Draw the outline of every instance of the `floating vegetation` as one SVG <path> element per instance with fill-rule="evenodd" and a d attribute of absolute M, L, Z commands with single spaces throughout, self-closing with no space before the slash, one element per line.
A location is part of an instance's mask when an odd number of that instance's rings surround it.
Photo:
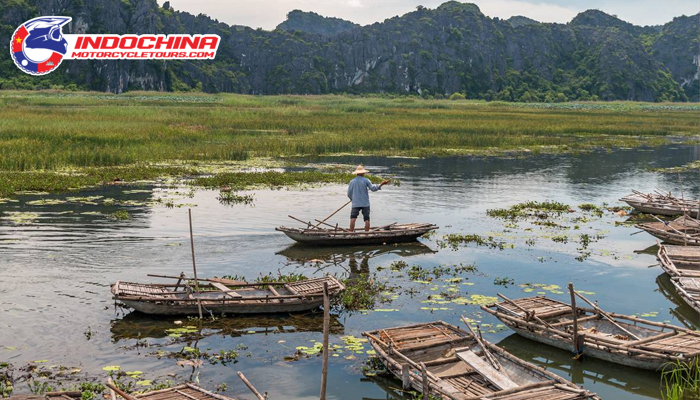
<path fill-rule="evenodd" d="M 60 205 L 68 202 L 65 200 L 53 199 L 41 199 L 37 200 L 28 201 L 24 204 L 30 205 L 39 206 L 56 205 Z"/>
<path fill-rule="evenodd" d="M 584 211 L 592 213 L 598 216 L 598 217 L 602 217 L 604 208 L 590 203 L 585 203 L 580 205 L 579 204 L 579 209 L 583 210 Z"/>
<path fill-rule="evenodd" d="M 690 172 L 700 170 L 700 160 L 696 160 L 685 164 L 681 166 L 673 167 L 654 168 L 650 170 L 655 172 L 666 173 L 677 173 Z"/>
<path fill-rule="evenodd" d="M 125 210 L 117 210 L 109 215 L 111 219 L 119 221 L 131 220 L 131 215 Z"/>
<path fill-rule="evenodd" d="M 394 290 L 388 284 L 378 281 L 375 276 L 370 276 L 366 274 L 362 274 L 355 278 L 342 280 L 347 289 L 336 296 L 331 300 L 333 306 L 346 311 L 352 311 L 369 310 L 374 309 L 377 302 L 381 302 L 386 303 L 391 302 L 391 298 L 387 298 L 382 294 Z"/>
<path fill-rule="evenodd" d="M 39 219 L 39 214 L 35 213 L 27 212 L 23 212 L 7 211 L 4 213 L 8 216 L 4 218 L 10 221 L 16 225 L 29 225 L 34 223 Z"/>
<path fill-rule="evenodd" d="M 514 285 L 515 283 L 514 279 L 506 277 L 496 277 L 494 280 L 494 285 L 500 286 L 504 286 L 506 287 L 510 285 Z"/>
<path fill-rule="evenodd" d="M 565 293 L 561 289 L 561 286 L 552 284 L 550 285 L 538 283 L 535 284 L 528 283 L 519 285 L 523 290 L 524 292 L 529 293 L 537 291 L 537 294 L 544 295 L 548 292 L 560 295 Z"/>
<path fill-rule="evenodd" d="M 239 195 L 231 191 L 221 191 L 217 199 L 221 204 L 226 205 L 232 205 L 239 204 L 248 205 L 252 205 L 254 201 L 254 195 L 250 194 L 246 195 Z"/>
<path fill-rule="evenodd" d="M 521 203 L 519 203 L 508 208 L 498 209 L 491 209 L 487 210 L 487 215 L 496 218 L 515 220 L 531 217 L 536 217 L 541 219 L 545 219 L 555 215 L 559 215 L 570 212 L 571 208 L 569 205 L 553 201 L 546 201 L 542 202 L 532 201 Z"/>
<path fill-rule="evenodd" d="M 476 234 L 448 234 L 443 236 L 443 240 L 438 240 L 437 244 L 441 248 L 445 248 L 449 246 L 452 250 L 457 250 L 460 245 L 466 245 L 472 243 L 476 244 L 478 246 L 487 246 L 491 248 L 502 250 L 506 248 L 512 248 L 515 246 L 500 241 L 496 241 L 493 236 L 484 237 Z"/>

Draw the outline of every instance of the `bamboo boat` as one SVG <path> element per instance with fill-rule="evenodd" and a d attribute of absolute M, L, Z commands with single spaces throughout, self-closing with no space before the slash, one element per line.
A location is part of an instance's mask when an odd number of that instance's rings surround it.
<path fill-rule="evenodd" d="M 642 230 L 668 243 L 685 246 L 687 245 L 700 246 L 700 221 L 687 216 L 682 216 L 671 222 L 662 221 L 642 223 L 634 226 Z"/>
<path fill-rule="evenodd" d="M 457 400 L 491 399 L 496 400 L 530 400 L 549 399 L 554 400 L 599 399 L 596 395 L 574 385 L 561 377 L 520 359 L 477 336 L 441 321 L 363 332 L 380 359 L 389 371 L 402 381 L 404 390 L 414 389 L 423 393 L 423 398 L 439 398 Z"/>
<path fill-rule="evenodd" d="M 677 292 L 683 301 L 696 311 L 700 313 L 700 248 L 696 247 L 660 245 L 657 257 L 664 271 L 671 276 L 671 281 Z"/>
<path fill-rule="evenodd" d="M 118 396 L 125 400 L 236 400 L 232 398 L 211 392 L 191 383 L 188 383 L 165 389 L 150 391 L 139 394 L 127 394 L 117 388 L 120 391 L 115 393 L 115 400 Z M 82 393 L 79 391 L 63 391 L 59 392 L 48 392 L 43 395 L 14 396 L 10 398 L 13 400 L 80 400 Z M 107 385 L 112 386 L 116 388 L 111 382 Z"/>
<path fill-rule="evenodd" d="M 604 311 L 572 289 L 572 300 L 574 294 L 590 304 L 593 309 L 579 307 L 541 296 L 510 300 L 501 295 L 504 300 L 498 303 L 482 306 L 483 310 L 495 316 L 505 324 L 522 336 L 532 340 L 577 353 L 582 353 L 594 358 L 641 369 L 660 370 L 668 363 L 678 361 L 689 362 L 700 356 L 700 333 L 685 328 Z"/>
<path fill-rule="evenodd" d="M 625 202 L 638 211 L 643 213 L 670 216 L 675 216 L 687 214 L 691 216 L 700 212 L 700 202 L 696 200 L 687 200 L 672 196 L 671 193 L 649 193 L 649 194 L 633 191 L 633 194 L 627 195 L 619 200 Z"/>
<path fill-rule="evenodd" d="M 354 245 L 387 244 L 408 242 L 415 241 L 421 236 L 437 228 L 435 225 L 426 223 L 394 224 L 378 227 L 373 227 L 368 231 L 360 230 L 356 230 L 352 232 L 339 227 L 331 228 L 323 228 L 315 226 L 309 223 L 306 228 L 287 227 L 283 226 L 275 228 L 276 231 L 282 232 L 292 239 L 301 243 L 317 245 Z"/>
<path fill-rule="evenodd" d="M 305 311 L 317 308 L 323 303 L 323 286 L 327 283 L 330 297 L 336 295 L 345 289 L 344 285 L 332 275 L 320 278 L 308 279 L 291 283 L 280 282 L 258 283 L 249 283 L 234 281 L 223 283 L 218 279 L 199 279 L 200 295 L 195 292 L 188 279 L 179 279 L 175 284 L 148 284 L 124 282 L 119 281 L 110 287 L 114 299 L 135 310 L 147 314 L 170 315 L 198 315 L 198 305 L 200 301 L 203 309 L 214 314 L 246 314 L 296 312 Z"/>
<path fill-rule="evenodd" d="M 141 394 L 136 394 L 130 395 L 121 391 L 115 392 L 125 400 L 235 400 L 235 399 L 215 393 L 211 392 L 191 383 L 186 383 L 174 387 L 158 390 L 149 391 Z M 111 390 L 117 391 L 119 389 L 115 386 L 108 384 Z"/>

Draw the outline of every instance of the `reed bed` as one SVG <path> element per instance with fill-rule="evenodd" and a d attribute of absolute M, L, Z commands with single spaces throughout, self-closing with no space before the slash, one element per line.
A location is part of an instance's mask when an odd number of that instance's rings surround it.
<path fill-rule="evenodd" d="M 671 135 L 685 135 L 697 131 L 700 108 L 668 105 L 651 112 L 646 109 L 649 105 L 630 103 L 612 103 L 605 109 L 569 109 L 544 109 L 499 103 L 438 101 L 406 98 L 393 99 L 355 98 L 336 96 L 279 96 L 134 94 L 124 95 L 1 92 L 0 102 L 0 170 L 21 171 L 42 169 L 51 170 L 69 167 L 92 167 L 175 160 L 242 160 L 253 157 L 343 154 L 353 153 L 420 156 L 475 153 L 491 150 L 536 150 L 542 147 L 589 147 L 639 144 Z"/>
<path fill-rule="evenodd" d="M 0 174 L 4 180 L 12 179 L 8 172 L 30 172 L 90 168 L 88 175 L 102 168 L 180 161 L 197 162 L 243 160 L 260 157 L 282 157 L 354 154 L 425 156 L 476 154 L 499 154 L 506 151 L 550 152 L 583 150 L 595 147 L 633 146 L 664 143 L 669 136 L 689 136 L 698 131 L 700 107 L 694 104 L 600 103 L 567 103 L 560 105 L 489 103 L 478 101 L 427 100 L 416 98 L 367 98 L 344 96 L 266 96 L 147 93 L 125 94 L 2 91 L 0 95 Z"/>

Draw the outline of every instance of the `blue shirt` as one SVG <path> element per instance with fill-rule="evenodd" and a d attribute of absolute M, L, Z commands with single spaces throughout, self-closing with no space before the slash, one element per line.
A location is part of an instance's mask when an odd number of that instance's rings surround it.
<path fill-rule="evenodd" d="M 352 200 L 352 207 L 370 207 L 369 194 L 369 190 L 374 191 L 381 190 L 380 186 L 376 184 L 372 184 L 368 178 L 362 176 L 358 176 L 349 182 L 347 194 L 349 199 Z"/>

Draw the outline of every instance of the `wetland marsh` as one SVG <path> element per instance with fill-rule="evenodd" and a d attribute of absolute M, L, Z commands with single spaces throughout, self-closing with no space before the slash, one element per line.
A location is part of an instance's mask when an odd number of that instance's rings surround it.
<path fill-rule="evenodd" d="M 310 277 L 327 273 L 385 284 L 373 308 L 350 311 L 337 307 L 332 316 L 329 397 L 337 399 L 403 399 L 398 381 L 362 373 L 371 351 L 360 335 L 362 331 L 410 323 L 440 320 L 459 325 L 460 314 L 478 322 L 489 340 L 608 399 L 660 399 L 660 374 L 628 369 L 592 359 L 576 362 L 568 353 L 523 340 L 478 309 L 478 305 L 494 300 L 498 292 L 511 298 L 542 293 L 566 301 L 568 281 L 609 310 L 698 328 L 700 317 L 679 304 L 664 284 L 661 268 L 653 268 L 655 239 L 645 234 L 634 235 L 631 217 L 614 214 L 618 199 L 634 188 L 648 192 L 657 187 L 679 191 L 678 175 L 651 171 L 686 164 L 700 159 L 700 148 L 692 145 L 671 145 L 570 154 L 545 154 L 528 157 L 459 157 L 416 159 L 357 156 L 304 159 L 296 169 L 324 170 L 361 162 L 378 175 L 398 177 L 402 184 L 372 194 L 373 222 L 378 225 L 399 221 L 433 222 L 441 228 L 416 244 L 372 247 L 310 248 L 296 245 L 273 227 L 294 224 L 287 213 L 306 220 L 325 216 L 345 202 L 345 185 L 333 183 L 237 191 L 238 196 L 252 196 L 253 203 L 221 204 L 218 192 L 171 180 L 106 186 L 64 194 L 26 193 L 6 199 L 0 206 L 0 255 L 3 265 L 0 293 L 0 362 L 10 364 L 19 379 L 21 367 L 36 371 L 33 380 L 16 382 L 16 392 L 27 392 L 43 382 L 66 387 L 86 379 L 122 375 L 121 382 L 135 391 L 192 378 L 228 395 L 250 397 L 234 373 L 239 370 L 272 398 L 316 399 L 321 367 L 318 347 L 322 337 L 322 313 L 206 319 L 200 331 L 187 318 L 155 318 L 129 313 L 110 301 L 109 284 L 119 281 L 148 281 L 147 273 L 172 274 L 191 270 L 186 209 L 192 207 L 199 274 L 205 276 L 237 275 L 251 279 L 268 274 L 300 274 Z M 685 197 L 700 197 L 695 172 L 683 172 Z M 530 218 L 528 201 L 536 201 L 549 216 Z M 347 213 L 340 212 L 332 221 L 347 225 Z M 517 218 L 500 218 L 509 211 L 518 210 Z M 111 217 L 122 209 L 129 218 Z"/>
<path fill-rule="evenodd" d="M 242 369 L 254 384 L 273 398 L 316 399 L 321 366 L 322 314 L 206 318 L 201 327 L 188 318 L 154 318 L 132 313 L 113 304 L 108 286 L 116 281 L 149 281 L 147 273 L 173 275 L 191 270 L 187 208 L 193 209 L 196 253 L 200 275 L 269 280 L 278 275 L 311 277 L 331 273 L 354 285 L 333 308 L 328 394 L 333 399 L 411 399 L 396 389 L 401 384 L 366 370 L 373 352 L 361 336 L 361 331 L 439 319 L 458 325 L 461 314 L 479 323 L 489 340 L 608 399 L 660 398 L 660 374 L 630 370 L 595 360 L 574 361 L 569 354 L 521 339 L 478 308 L 494 300 L 499 292 L 511 298 L 543 293 L 565 301 L 568 281 L 608 310 L 698 328 L 700 317 L 676 298 L 666 276 L 654 264 L 654 239 L 646 234 L 631 235 L 638 217 L 622 215 L 618 199 L 633 189 L 645 191 L 661 188 L 698 198 L 698 104 L 596 103 L 515 104 L 400 98 L 359 98 L 343 96 L 269 96 L 131 93 L 126 94 L 0 92 L 0 394 L 19 393 L 69 388 L 112 375 L 128 390 L 144 390 L 192 379 L 230 396 L 249 396 L 234 372 Z M 430 222 L 441 228 L 413 244 L 368 247 L 316 248 L 295 245 L 274 227 L 297 224 L 287 214 L 306 220 L 325 217 L 346 201 L 345 190 L 352 168 L 361 162 L 373 172 L 371 179 L 392 178 L 394 185 L 372 195 L 373 223 Z M 347 209 L 328 222 L 347 225 Z"/>

